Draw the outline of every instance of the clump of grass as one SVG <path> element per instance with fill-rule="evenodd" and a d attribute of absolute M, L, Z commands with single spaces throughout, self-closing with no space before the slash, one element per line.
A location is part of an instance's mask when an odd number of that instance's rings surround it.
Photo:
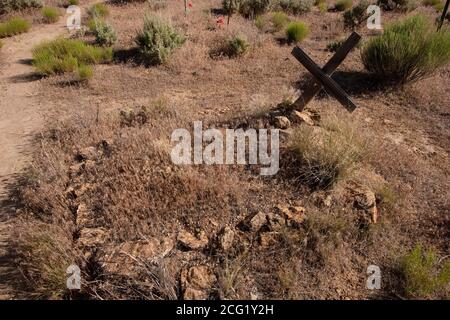
<path fill-rule="evenodd" d="M 272 16 L 272 23 L 275 29 L 276 30 L 278 31 L 283 29 L 288 24 L 289 20 L 288 16 L 283 12 L 277 11 L 279 12 L 275 12 Z"/>
<path fill-rule="evenodd" d="M 335 3 L 334 8 L 337 11 L 343 11 L 347 10 L 351 8 L 353 4 L 353 0 L 339 0 Z"/>
<path fill-rule="evenodd" d="M 112 60 L 112 50 L 109 48 L 102 48 L 89 45 L 79 40 L 76 40 L 60 38 L 49 42 L 45 42 L 33 49 L 33 64 L 39 72 L 45 75 L 61 74 L 67 72 L 73 72 L 77 70 L 79 66 L 92 64 L 105 63 Z"/>
<path fill-rule="evenodd" d="M 149 4 L 150 9 L 154 10 L 158 10 L 163 9 L 167 7 L 167 0 L 147 0 L 148 6 Z"/>
<path fill-rule="evenodd" d="M 254 18 L 267 12 L 270 8 L 271 2 L 273 1 L 269 0 L 239 0 L 241 1 L 237 1 L 237 9 L 241 15 L 242 15 L 248 18 Z M 232 5 L 235 6 L 236 8 L 236 5 Z"/>
<path fill-rule="evenodd" d="M 293 43 L 297 43 L 303 40 L 309 33 L 309 28 L 305 23 L 298 21 L 294 22 L 292 22 L 287 26 L 286 31 L 286 35 L 288 42 Z"/>
<path fill-rule="evenodd" d="M 88 12 L 89 16 L 99 18 L 103 18 L 109 15 L 109 9 L 102 3 L 98 3 L 93 5 L 88 9 Z"/>
<path fill-rule="evenodd" d="M 244 37 L 240 36 L 235 36 L 230 39 L 228 43 L 229 49 L 229 55 L 234 57 L 237 56 L 241 56 L 248 52 L 250 46 L 248 42 Z"/>
<path fill-rule="evenodd" d="M 290 147 L 294 152 L 299 161 L 295 169 L 295 174 L 301 182 L 313 188 L 328 188 L 338 181 L 349 176 L 362 160 L 366 158 L 368 154 L 368 141 L 360 131 L 356 123 L 351 120 L 339 115 L 333 115 L 324 119 L 322 123 L 322 127 L 301 126 L 295 129 L 290 139 Z"/>
<path fill-rule="evenodd" d="M 30 23 L 27 21 L 21 18 L 12 18 L 10 20 L 0 24 L 0 38 L 10 37 L 16 35 L 27 32 L 30 28 Z"/>
<path fill-rule="evenodd" d="M 43 19 L 45 23 L 53 23 L 57 22 L 60 16 L 60 12 L 57 8 L 51 7 L 43 7 L 42 10 Z"/>
<path fill-rule="evenodd" d="M 86 65 L 80 65 L 78 68 L 77 73 L 78 71 L 78 77 L 79 81 L 84 82 L 88 81 L 88 80 L 92 79 L 93 75 L 93 71 L 92 66 Z"/>
<path fill-rule="evenodd" d="M 379 0 L 378 3 L 379 6 L 386 10 L 392 10 L 397 9 L 401 11 L 410 11 L 415 9 L 418 5 L 418 0 L 391 0 L 393 1 L 385 0 Z"/>
<path fill-rule="evenodd" d="M 255 25 L 259 30 L 264 31 L 268 28 L 267 27 L 268 21 L 266 17 L 262 15 L 260 15 L 256 17 L 254 21 Z"/>
<path fill-rule="evenodd" d="M 401 265 L 401 269 L 404 277 L 404 284 L 405 294 L 411 298 L 449 298 L 450 272 L 450 260 L 439 261 L 436 252 L 431 249 L 425 251 L 421 245 L 417 245 L 414 249 L 403 257 Z"/>
<path fill-rule="evenodd" d="M 283 11 L 291 13 L 295 15 L 306 13 L 311 11 L 311 9 L 314 3 L 314 0 L 281 0 L 279 4 L 280 7 Z"/>
<path fill-rule="evenodd" d="M 315 3 L 315 4 L 318 8 L 321 13 L 322 13 L 326 12 L 328 8 L 327 4 L 325 0 L 316 0 Z"/>
<path fill-rule="evenodd" d="M 78 5 L 79 4 L 79 0 L 68 0 L 67 5 L 68 3 L 68 6 L 74 5 Z"/>
<path fill-rule="evenodd" d="M 4 42 L 0 41 L 0 50 L 3 46 L 3 43 Z"/>
<path fill-rule="evenodd" d="M 441 66 L 445 65 L 450 59 L 450 30 L 444 28 L 437 33 L 433 24 L 425 17 L 420 15 L 416 15 L 399 22 L 394 23 L 385 28 L 383 34 L 368 41 L 364 46 L 361 52 L 362 61 L 367 70 L 382 78 L 402 84 L 422 78 L 428 75 Z"/>
<path fill-rule="evenodd" d="M 151 15 L 147 15 L 144 19 L 144 25 L 143 30 L 139 32 L 135 40 L 140 49 L 140 51 L 149 64 L 161 64 L 167 61 L 173 50 L 184 44 L 185 38 L 177 32 L 170 22 L 165 21 L 158 17 Z"/>

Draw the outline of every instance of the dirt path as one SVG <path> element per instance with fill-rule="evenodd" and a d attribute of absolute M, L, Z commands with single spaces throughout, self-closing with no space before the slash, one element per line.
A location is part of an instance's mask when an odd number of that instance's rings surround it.
<path fill-rule="evenodd" d="M 65 26 L 65 18 L 61 18 L 57 24 L 34 26 L 30 32 L 7 39 L 3 39 L 4 45 L 0 53 L 0 200 L 7 201 L 8 185 L 14 183 L 15 178 L 23 169 L 29 161 L 32 151 L 30 140 L 33 134 L 39 131 L 43 125 L 43 112 L 50 109 L 50 106 L 40 104 L 35 97 L 39 94 L 40 86 L 31 63 L 32 55 L 31 51 L 34 46 L 45 40 L 50 40 L 68 32 Z M 3 204 L 0 208 L 0 299 L 11 299 L 15 294 L 8 283 L 11 270 L 7 253 L 7 243 L 10 226 L 10 220 L 15 212 L 15 208 Z"/>

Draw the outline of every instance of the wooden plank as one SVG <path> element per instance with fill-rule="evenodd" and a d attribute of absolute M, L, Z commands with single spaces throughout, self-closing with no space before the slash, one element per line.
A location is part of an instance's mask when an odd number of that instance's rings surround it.
<path fill-rule="evenodd" d="M 345 92 L 331 77 L 322 71 L 308 56 L 303 50 L 298 47 L 294 47 L 292 54 L 329 92 L 349 111 L 351 112 L 355 110 L 356 106 L 351 100 Z"/>
<path fill-rule="evenodd" d="M 322 71 L 328 75 L 331 76 L 333 73 L 346 57 L 351 50 L 357 45 L 361 38 L 359 34 L 354 31 L 344 43 L 323 67 Z M 291 108 L 291 111 L 295 109 L 300 111 L 304 109 L 309 102 L 313 99 L 315 95 L 319 93 L 322 88 L 322 86 L 318 80 L 312 79 L 306 88 L 303 93 L 294 103 Z"/>

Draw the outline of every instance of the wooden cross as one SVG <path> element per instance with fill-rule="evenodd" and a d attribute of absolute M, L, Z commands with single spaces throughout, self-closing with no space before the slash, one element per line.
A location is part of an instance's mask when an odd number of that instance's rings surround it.
<path fill-rule="evenodd" d="M 330 77 L 336 69 L 345 58 L 350 51 L 357 45 L 361 38 L 359 34 L 354 31 L 328 62 L 321 68 L 301 49 L 298 46 L 293 49 L 292 54 L 314 77 L 307 86 L 301 97 L 299 97 L 289 109 L 302 111 L 305 107 L 323 87 L 335 97 L 347 110 L 351 112 L 355 110 L 356 106 L 341 87 Z"/>

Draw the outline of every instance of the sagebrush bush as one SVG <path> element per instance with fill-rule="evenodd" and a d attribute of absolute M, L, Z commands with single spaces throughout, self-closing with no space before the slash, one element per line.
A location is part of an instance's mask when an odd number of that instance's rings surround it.
<path fill-rule="evenodd" d="M 439 264 L 439 260 L 435 251 L 431 249 L 425 250 L 421 245 L 417 245 L 414 249 L 403 257 L 401 264 L 401 268 L 404 278 L 404 286 L 405 294 L 410 298 L 442 298 L 447 299 L 449 298 L 450 274 L 450 260 L 443 261 L 443 263 Z"/>
<path fill-rule="evenodd" d="M 378 0 L 378 5 L 384 9 L 387 10 L 392 10 L 397 9 L 403 11 L 410 11 L 415 9 L 418 5 L 418 0 L 394 0 L 388 1 L 390 0 Z"/>
<path fill-rule="evenodd" d="M 281 0 L 279 3 L 280 8 L 284 11 L 287 12 L 297 15 L 300 14 L 310 12 L 314 3 L 314 0 Z"/>
<path fill-rule="evenodd" d="M 368 141 L 360 131 L 355 122 L 340 115 L 333 115 L 326 118 L 322 121 L 322 127 L 302 126 L 296 128 L 290 138 L 290 147 L 295 153 L 299 161 L 298 165 L 295 169 L 298 179 L 303 183 L 313 188 L 325 188 L 329 187 L 339 180 L 347 177 L 368 154 Z"/>
<path fill-rule="evenodd" d="M 368 16 L 367 12 L 366 11 L 369 5 L 369 3 L 367 0 L 363 0 L 360 2 L 355 6 L 349 10 L 345 11 L 343 14 L 344 21 L 344 25 L 346 28 L 353 29 L 364 21 L 365 21 Z"/>
<path fill-rule="evenodd" d="M 353 4 L 353 0 L 337 0 L 334 6 L 334 9 L 338 11 L 343 11 L 347 10 L 351 8 Z"/>
<path fill-rule="evenodd" d="M 27 32 L 30 28 L 30 24 L 28 21 L 21 18 L 13 18 L 1 24 L 0 25 L 0 38 L 9 37 L 23 33 Z"/>
<path fill-rule="evenodd" d="M 103 46 L 112 46 L 117 40 L 117 35 L 113 27 L 109 24 L 103 21 L 97 21 L 95 24 L 95 28 L 94 32 L 96 40 L 96 43 Z"/>
<path fill-rule="evenodd" d="M 138 34 L 135 41 L 139 47 L 141 53 L 146 59 L 149 64 L 160 64 L 166 62 L 173 50 L 183 44 L 185 40 L 184 37 L 177 32 L 170 22 L 162 20 L 161 18 L 151 15 L 147 15 L 144 19 L 144 27 Z"/>
<path fill-rule="evenodd" d="M 57 8 L 51 7 L 43 7 L 42 10 L 43 19 L 45 23 L 53 23 L 57 22 L 61 14 L 59 10 Z"/>
<path fill-rule="evenodd" d="M 450 59 L 450 30 L 445 28 L 438 32 L 435 31 L 435 27 L 425 16 L 417 15 L 392 24 L 386 27 L 382 35 L 376 37 L 369 40 L 363 47 L 361 53 L 362 60 L 364 65 L 368 71 L 384 79 L 403 84 L 408 82 L 417 80 L 428 75 L 441 66 L 445 65 Z"/>
<path fill-rule="evenodd" d="M 297 22 L 290 22 L 286 29 L 286 35 L 288 42 L 293 43 L 297 43 L 303 40 L 309 33 L 309 28 L 305 23 L 297 21 Z"/>
<path fill-rule="evenodd" d="M 86 44 L 80 40 L 76 40 L 60 38 L 52 41 L 43 43 L 33 49 L 33 64 L 38 71 L 45 75 L 61 74 L 67 72 L 73 72 L 78 70 L 78 66 L 102 63 L 108 62 L 112 60 L 112 50 L 109 48 L 104 48 L 96 47 Z"/>
<path fill-rule="evenodd" d="M 89 16 L 94 17 L 101 18 L 105 17 L 109 15 L 109 9 L 102 3 L 98 3 L 93 5 L 88 9 L 88 12 Z"/>
<path fill-rule="evenodd" d="M 0 0 L 0 14 L 2 14 L 9 13 L 14 11 L 18 11 L 30 8 L 41 8 L 43 3 L 39 0 Z"/>
<path fill-rule="evenodd" d="M 248 42 L 244 37 L 240 36 L 234 36 L 234 37 L 230 39 L 228 43 L 229 49 L 229 55 L 232 56 L 240 56 L 246 53 L 248 50 L 250 46 Z"/>
<path fill-rule="evenodd" d="M 279 11 L 277 12 L 275 12 L 272 17 L 272 23 L 274 27 L 277 31 L 281 30 L 288 24 L 289 20 L 288 16 L 283 12 Z"/>
<path fill-rule="evenodd" d="M 238 10 L 240 14 L 248 18 L 254 18 L 258 16 L 259 15 L 266 13 L 270 8 L 272 1 L 270 0 L 241 0 L 238 4 Z"/>

